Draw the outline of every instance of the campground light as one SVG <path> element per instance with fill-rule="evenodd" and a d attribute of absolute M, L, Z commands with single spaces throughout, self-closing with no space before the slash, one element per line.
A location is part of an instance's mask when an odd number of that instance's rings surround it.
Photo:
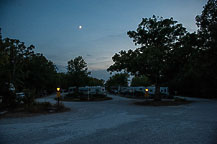
<path fill-rule="evenodd" d="M 59 104 L 61 93 L 60 95 L 61 91 L 60 93 L 60 88 L 59 87 L 56 89 L 57 91 L 56 95 L 58 103 L 58 107 L 59 109 Z"/>
<path fill-rule="evenodd" d="M 145 95 L 146 101 L 149 95 L 148 93 L 149 89 L 147 87 L 145 90 Z"/>
<path fill-rule="evenodd" d="M 57 92 L 61 91 L 60 90 L 60 88 L 57 88 Z"/>

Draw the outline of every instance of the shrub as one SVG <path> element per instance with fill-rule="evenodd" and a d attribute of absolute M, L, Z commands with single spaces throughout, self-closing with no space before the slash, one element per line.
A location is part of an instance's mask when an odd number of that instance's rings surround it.
<path fill-rule="evenodd" d="M 35 101 L 34 93 L 31 91 L 27 89 L 24 90 L 25 95 L 23 99 L 21 100 L 25 103 L 23 104 L 28 107 L 28 106 L 32 105 Z"/>
<path fill-rule="evenodd" d="M 52 104 L 48 102 L 34 102 L 34 103 L 24 108 L 29 112 L 34 113 L 48 112 L 48 111 L 52 106 Z"/>
<path fill-rule="evenodd" d="M 183 98 L 175 97 L 174 100 L 176 102 L 186 102 L 187 100 Z"/>

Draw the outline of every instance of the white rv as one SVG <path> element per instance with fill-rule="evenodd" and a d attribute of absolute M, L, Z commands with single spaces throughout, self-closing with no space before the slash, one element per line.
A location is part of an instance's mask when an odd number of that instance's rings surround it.
<path fill-rule="evenodd" d="M 148 90 L 148 93 L 151 94 L 155 94 L 155 86 L 150 86 L 145 88 L 149 89 Z"/>
<path fill-rule="evenodd" d="M 160 93 L 167 95 L 169 95 L 168 87 L 160 87 Z M 151 94 L 155 94 L 156 88 L 155 90 L 155 86 L 150 86 L 146 88 L 150 90 L 148 91 L 150 95 Z"/>
<path fill-rule="evenodd" d="M 120 87 L 120 92 L 121 94 L 125 94 L 129 92 L 129 87 Z"/>
<path fill-rule="evenodd" d="M 145 93 L 145 90 L 146 88 L 142 86 L 138 87 L 134 87 L 134 91 L 136 92 L 140 92 Z"/>
<path fill-rule="evenodd" d="M 168 87 L 160 87 L 160 93 L 167 95 L 169 95 Z"/>
<path fill-rule="evenodd" d="M 155 87 L 156 86 L 150 86 L 146 87 L 141 86 L 137 87 L 121 87 L 120 92 L 121 93 L 123 94 L 132 93 L 140 92 L 145 94 L 145 89 L 148 89 L 148 93 L 152 95 L 154 95 L 156 90 Z M 160 87 L 160 93 L 167 95 L 169 95 L 168 87 Z"/>
<path fill-rule="evenodd" d="M 98 94 L 106 95 L 105 87 L 99 86 L 94 86 L 89 88 L 94 89 L 95 89 L 97 95 Z"/>
<path fill-rule="evenodd" d="M 74 94 L 76 89 L 76 87 L 69 87 L 68 90 L 68 94 Z"/>
<path fill-rule="evenodd" d="M 106 95 L 105 87 L 99 86 L 87 86 L 83 87 L 79 87 L 79 91 L 78 89 L 79 93 L 81 93 L 86 95 L 90 95 L 99 94 Z"/>
<path fill-rule="evenodd" d="M 139 87 L 121 87 L 120 89 L 120 93 L 125 94 L 129 93 L 140 92 L 144 93 L 145 91 L 145 87 L 141 87 L 143 86 Z"/>

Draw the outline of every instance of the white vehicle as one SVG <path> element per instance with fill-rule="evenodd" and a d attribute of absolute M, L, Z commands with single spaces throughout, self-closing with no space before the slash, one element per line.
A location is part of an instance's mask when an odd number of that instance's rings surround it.
<path fill-rule="evenodd" d="M 98 86 L 89 86 L 91 87 L 87 86 L 85 87 L 79 87 L 79 91 L 78 89 L 79 93 L 80 93 L 88 95 L 89 93 L 89 95 L 100 94 L 106 95 L 105 88 L 106 87 Z"/>
<path fill-rule="evenodd" d="M 95 89 L 97 95 L 98 94 L 106 95 L 105 87 L 99 86 L 95 86 L 90 88 Z"/>
<path fill-rule="evenodd" d="M 138 87 L 121 87 L 121 88 L 120 92 L 123 93 L 133 93 L 138 92 L 145 93 L 145 91 L 146 87 L 140 86 Z"/>
<path fill-rule="evenodd" d="M 134 87 L 134 91 L 136 92 L 140 92 L 145 93 L 145 91 L 146 87 L 141 86 L 139 87 Z"/>
<path fill-rule="evenodd" d="M 155 86 L 150 86 L 145 88 L 149 89 L 148 90 L 148 93 L 151 94 L 155 94 Z"/>
<path fill-rule="evenodd" d="M 129 93 L 134 93 L 135 91 L 135 87 L 129 87 L 128 90 Z"/>
<path fill-rule="evenodd" d="M 169 95 L 168 87 L 160 87 L 160 93 L 167 95 Z M 155 86 L 148 86 L 150 87 L 146 87 L 150 90 L 149 91 L 148 90 L 149 94 L 155 94 L 156 88 L 155 90 Z"/>
<path fill-rule="evenodd" d="M 121 93 L 123 94 L 132 93 L 140 92 L 145 94 L 145 89 L 148 89 L 148 93 L 151 94 L 153 94 L 154 96 L 156 89 L 155 91 L 155 86 L 150 86 L 146 87 L 140 86 L 138 87 L 121 87 L 120 92 Z M 160 93 L 167 95 L 169 95 L 168 87 L 160 87 Z"/>
<path fill-rule="evenodd" d="M 79 87 L 78 90 L 79 93 L 87 95 L 89 94 L 89 88 L 87 87 Z"/>
<path fill-rule="evenodd" d="M 129 92 L 129 87 L 121 87 L 120 89 L 120 93 L 125 94 Z"/>
<path fill-rule="evenodd" d="M 9 85 L 9 91 L 15 92 L 15 88 L 13 84 L 11 82 Z"/>
<path fill-rule="evenodd" d="M 24 99 L 25 95 L 25 93 L 23 92 L 18 92 L 20 93 L 16 93 L 16 102 L 22 103 Z"/>
<path fill-rule="evenodd" d="M 76 87 L 69 87 L 68 90 L 68 94 L 74 94 L 76 89 Z"/>
<path fill-rule="evenodd" d="M 160 87 L 160 93 L 167 95 L 169 95 L 168 87 Z"/>
<path fill-rule="evenodd" d="M 21 99 L 25 97 L 25 93 L 23 92 L 18 92 L 20 93 L 16 93 L 16 98 L 21 98 Z"/>
<path fill-rule="evenodd" d="M 61 92 L 61 96 L 65 97 L 68 93 L 69 92 L 65 89 L 62 89 Z"/>
<path fill-rule="evenodd" d="M 90 88 L 91 87 L 85 86 L 87 87 L 79 87 L 78 91 L 79 93 L 87 95 L 92 94 L 96 94 L 96 91 L 95 90 Z"/>

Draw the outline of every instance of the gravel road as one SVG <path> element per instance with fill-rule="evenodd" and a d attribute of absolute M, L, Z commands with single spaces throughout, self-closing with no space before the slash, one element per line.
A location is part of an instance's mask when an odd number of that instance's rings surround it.
<path fill-rule="evenodd" d="M 109 95 L 113 100 L 98 102 L 64 102 L 65 106 L 70 107 L 71 111 L 62 113 L 42 115 L 32 117 L 18 118 L 7 118 L 0 120 L 0 144 L 112 144 L 189 144 L 217 144 L 217 100 L 198 99 L 194 98 L 194 102 L 190 104 L 178 106 L 167 106 L 159 107 L 134 105 L 133 103 L 140 100 L 129 99 L 117 96 Z M 40 101 L 49 101 L 55 104 L 54 95 L 50 96 L 39 100 Z"/>

